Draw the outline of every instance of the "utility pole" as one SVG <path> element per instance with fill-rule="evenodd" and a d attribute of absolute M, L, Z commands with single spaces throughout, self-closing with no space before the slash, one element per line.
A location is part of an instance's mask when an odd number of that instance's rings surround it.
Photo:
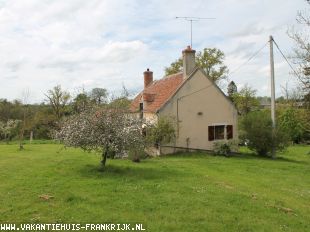
<path fill-rule="evenodd" d="M 273 38 L 270 34 L 269 40 L 270 46 L 270 63 L 271 81 L 271 116 L 273 129 L 272 134 L 273 137 L 274 135 L 274 131 L 276 126 L 275 113 L 275 88 L 274 71 L 274 64 L 273 47 Z M 275 149 L 273 146 L 272 157 L 275 158 Z"/>
<path fill-rule="evenodd" d="M 274 128 L 276 124 L 275 119 L 275 88 L 274 71 L 274 64 L 273 47 L 273 38 L 274 37 L 270 36 L 270 41 L 269 39 L 270 47 L 270 62 L 271 80 L 271 115 L 273 126 Z"/>
<path fill-rule="evenodd" d="M 176 19 L 183 19 L 190 22 L 190 42 L 191 40 L 190 45 L 192 49 L 193 38 L 192 25 L 194 21 L 197 21 L 211 19 L 216 19 L 214 18 L 208 18 L 192 17 L 176 17 Z"/>

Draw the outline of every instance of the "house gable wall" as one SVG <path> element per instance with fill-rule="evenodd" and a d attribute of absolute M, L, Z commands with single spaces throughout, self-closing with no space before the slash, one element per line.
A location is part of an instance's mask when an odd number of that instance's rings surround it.
<path fill-rule="evenodd" d="M 233 125 L 233 138 L 238 138 L 237 121 L 237 113 L 236 109 L 229 99 L 225 96 L 217 86 L 205 76 L 204 72 L 199 69 L 197 69 L 181 87 L 176 93 L 158 112 L 159 117 L 166 116 L 174 118 L 176 122 L 176 128 L 177 138 L 174 144 L 169 144 L 170 146 L 208 150 L 212 150 L 214 142 L 208 141 L 208 126 L 213 125 Z M 170 153 L 171 149 L 167 149 L 162 153 Z"/>

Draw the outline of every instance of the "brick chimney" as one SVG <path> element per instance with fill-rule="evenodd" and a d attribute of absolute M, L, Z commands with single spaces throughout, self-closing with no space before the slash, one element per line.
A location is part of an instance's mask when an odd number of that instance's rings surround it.
<path fill-rule="evenodd" d="M 188 77 L 192 72 L 196 66 L 195 59 L 195 52 L 197 51 L 193 50 L 190 46 L 186 46 L 188 47 L 182 51 L 183 59 L 183 77 L 184 79 L 188 78 Z"/>
<path fill-rule="evenodd" d="M 153 82 L 153 72 L 149 70 L 149 68 L 143 73 L 144 75 L 144 89 L 148 86 Z"/>

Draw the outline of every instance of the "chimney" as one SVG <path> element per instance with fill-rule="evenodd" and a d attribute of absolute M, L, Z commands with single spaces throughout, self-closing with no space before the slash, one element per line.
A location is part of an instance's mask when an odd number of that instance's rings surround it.
<path fill-rule="evenodd" d="M 183 77 L 185 80 L 189 76 L 196 66 L 195 59 L 195 52 L 197 51 L 193 50 L 190 46 L 186 46 L 188 47 L 182 51 L 183 59 Z"/>
<path fill-rule="evenodd" d="M 143 73 L 144 75 L 144 89 L 148 86 L 153 82 L 153 72 L 149 70 L 149 68 Z"/>

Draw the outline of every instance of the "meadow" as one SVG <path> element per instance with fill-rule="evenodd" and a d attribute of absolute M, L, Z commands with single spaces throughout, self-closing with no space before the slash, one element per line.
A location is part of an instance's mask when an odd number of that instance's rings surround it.
<path fill-rule="evenodd" d="M 99 167 L 100 156 L 92 153 L 86 153 L 78 149 L 64 149 L 60 144 L 25 144 L 25 150 L 19 152 L 17 144 L 0 144 L 0 223 L 142 223 L 147 231 L 310 231 L 310 146 L 292 146 L 275 160 L 259 157 L 245 150 L 239 155 L 229 158 L 198 153 L 172 155 L 146 159 L 137 164 L 125 159 L 108 160 L 106 171 L 101 171 Z"/>

